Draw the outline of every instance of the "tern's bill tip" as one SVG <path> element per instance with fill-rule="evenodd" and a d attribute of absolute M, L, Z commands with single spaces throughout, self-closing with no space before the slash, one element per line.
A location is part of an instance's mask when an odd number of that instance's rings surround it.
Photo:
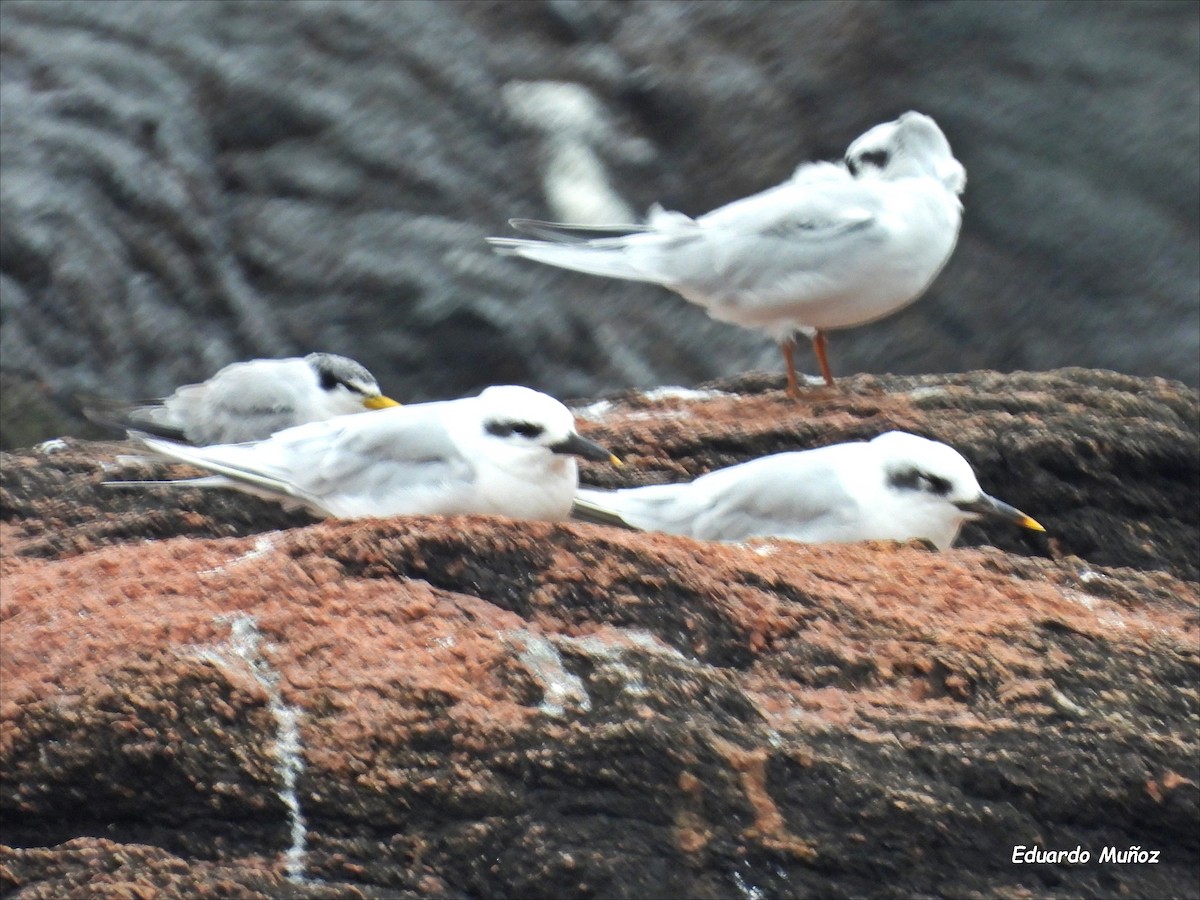
<path fill-rule="evenodd" d="M 1019 525 L 1030 530 L 1041 532 L 1045 532 L 1047 530 L 1041 524 L 1028 515 L 1024 515 L 1018 522 Z"/>
<path fill-rule="evenodd" d="M 378 396 L 368 397 L 363 400 L 363 404 L 366 408 L 374 410 L 400 406 L 403 405 L 387 396 L 380 395 Z"/>

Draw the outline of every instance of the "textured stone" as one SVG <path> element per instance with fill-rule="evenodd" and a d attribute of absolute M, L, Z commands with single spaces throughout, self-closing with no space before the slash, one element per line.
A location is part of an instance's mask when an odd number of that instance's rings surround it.
<path fill-rule="evenodd" d="M 225 492 L 102 492 L 97 483 L 119 446 L 69 441 L 65 450 L 4 455 L 0 684 L 0 890 L 7 896 L 418 896 L 1191 896 L 1197 891 L 1200 747 L 1194 726 L 1200 677 L 1200 591 L 1185 543 L 1196 530 L 1196 393 L 1179 385 L 1084 370 L 1034 375 L 853 379 L 840 394 L 816 390 L 799 405 L 784 399 L 779 377 L 741 378 L 742 397 L 628 394 L 585 409 L 582 431 L 621 444 L 628 466 L 586 474 L 630 483 L 678 477 L 773 450 L 904 427 L 952 440 L 975 464 L 986 487 L 1044 519 L 1054 543 L 1025 545 L 1006 532 L 971 530 L 967 543 L 1014 543 L 933 553 L 917 545 L 712 544 L 585 525 L 426 517 L 319 523 L 284 520 L 271 504 Z M 1013 865 L 1014 845 L 1091 851 L 1086 865 Z M 1160 851 L 1157 865 L 1099 863 L 1107 846 Z"/>
<path fill-rule="evenodd" d="M 88 833 L 112 843 L 92 849 L 110 872 L 130 844 L 162 847 L 170 860 L 220 860 L 185 870 L 197 882 L 234 870 L 239 881 L 276 892 L 291 829 L 273 754 L 279 731 L 268 685 L 299 715 L 299 806 L 306 830 L 300 866 L 306 878 L 439 895 L 540 896 L 729 896 L 740 882 L 777 897 L 809 893 L 1119 893 L 1179 895 L 1194 875 L 1195 815 L 1200 809 L 1194 728 L 1197 625 L 1195 588 L 1171 578 L 964 550 L 938 555 L 910 547 L 711 546 L 582 526 L 419 520 L 311 526 L 256 539 L 183 540 L 103 549 L 61 561 L 6 561 L 3 819 L 19 884 L 40 885 L 50 869 L 68 882 L 102 886 L 107 875 L 83 876 L 60 843 Z M 1163 852 L 1159 867 L 1012 867 L 1012 845 L 1035 842 L 1048 847 L 1140 844 Z M 156 864 L 129 863 L 142 880 L 164 886 L 175 876 Z"/>
<path fill-rule="evenodd" d="M 579 431 L 615 451 L 628 465 L 582 463 L 583 481 L 608 487 L 682 480 L 761 455 L 871 437 L 891 429 L 907 430 L 952 444 L 972 462 L 984 490 L 1028 512 L 1048 528 L 1047 536 L 999 525 L 965 527 L 959 545 L 989 544 L 1011 552 L 1049 556 L 1074 555 L 1100 565 L 1162 570 L 1200 582 L 1200 401 L 1195 390 L 1161 379 L 1141 379 L 1095 370 L 1062 370 L 1049 373 L 967 373 L 949 376 L 855 377 L 842 380 L 836 390 L 811 387 L 797 403 L 782 395 L 782 376 L 754 374 L 711 384 L 703 391 L 624 392 L 602 401 L 578 404 Z M 6 455 L 0 494 L 0 518 L 10 548 L 21 553 L 54 556 L 136 538 L 245 535 L 312 521 L 306 513 L 285 513 L 277 504 L 233 492 L 192 489 L 112 490 L 99 483 L 123 476 L 112 461 L 129 446 L 72 441 Z M 156 466 L 136 474 L 146 477 L 183 477 L 194 470 Z"/>
<path fill-rule="evenodd" d="M 267 3 L 7 0 L 3 4 L 0 244 L 5 262 L 0 286 L 3 448 L 79 431 L 70 395 L 82 389 L 127 398 L 165 393 L 237 359 L 328 350 L 360 359 L 401 400 L 443 398 L 514 380 L 565 395 L 702 380 L 779 363 L 776 348 L 759 334 L 716 323 L 669 292 L 495 257 L 482 237 L 505 232 L 508 217 L 560 215 L 549 181 L 562 152 L 564 108 L 546 106 L 540 126 L 505 106 L 513 82 L 562 81 L 588 89 L 595 109 L 573 125 L 573 150 L 595 161 L 602 185 L 575 173 L 566 186 L 587 198 L 608 190 L 639 215 L 654 201 L 693 215 L 778 183 L 804 159 L 835 158 L 866 128 L 913 107 L 936 117 L 969 173 L 963 234 L 955 254 L 926 297 L 896 317 L 832 336 L 831 357 L 836 374 L 1096 366 L 1199 383 L 1200 25 L 1189 4 L 886 4 L 527 2 L 387 3 L 305 2 L 283 15 Z"/>

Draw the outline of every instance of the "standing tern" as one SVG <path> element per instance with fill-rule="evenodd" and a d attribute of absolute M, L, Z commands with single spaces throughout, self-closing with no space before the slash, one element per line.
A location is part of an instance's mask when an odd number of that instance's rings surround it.
<path fill-rule="evenodd" d="M 826 354 L 826 331 L 869 323 L 897 311 L 922 295 L 951 256 L 959 232 L 966 173 L 934 119 L 917 112 L 907 112 L 894 121 L 874 126 L 849 145 L 843 164 L 817 163 L 802 165 L 786 183 L 731 203 L 696 219 L 655 206 L 642 226 L 578 226 L 521 219 L 510 220 L 514 229 L 540 239 L 487 238 L 499 252 L 589 274 L 660 284 L 705 308 L 713 319 L 763 331 L 780 343 L 785 359 L 789 397 L 799 396 L 794 361 L 795 334 L 802 333 L 811 338 L 823 378 L 830 387 L 834 382 Z"/>

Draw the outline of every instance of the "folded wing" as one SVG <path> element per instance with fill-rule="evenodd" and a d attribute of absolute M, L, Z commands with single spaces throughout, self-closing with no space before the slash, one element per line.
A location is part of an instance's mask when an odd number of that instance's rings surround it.
<path fill-rule="evenodd" d="M 227 486 L 306 507 L 316 514 L 350 518 L 366 516 L 456 512 L 476 475 L 474 467 L 458 450 L 442 425 L 438 403 L 381 410 L 369 416 L 348 415 L 284 430 L 266 441 L 195 448 L 140 435 L 143 444 L 162 457 L 200 467 L 224 480 L 203 479 L 200 486 Z"/>
<path fill-rule="evenodd" d="M 819 289 L 818 279 L 854 261 L 883 236 L 879 221 L 883 204 L 876 185 L 856 181 L 842 168 L 827 164 L 802 168 L 792 179 L 770 190 L 726 205 L 698 219 L 659 209 L 653 210 L 644 226 L 582 226 L 514 219 L 514 228 L 546 240 L 488 238 L 489 242 L 501 252 L 589 274 L 662 284 L 701 304 L 784 301 Z"/>

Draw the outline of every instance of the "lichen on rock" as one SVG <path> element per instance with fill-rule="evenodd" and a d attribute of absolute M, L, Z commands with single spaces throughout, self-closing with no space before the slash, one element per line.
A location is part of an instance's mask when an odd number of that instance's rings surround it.
<path fill-rule="evenodd" d="M 916 545 L 713 544 L 589 525 L 467 517 L 318 522 L 235 492 L 101 489 L 124 445 L 66 441 L 66 448 L 4 455 L 0 740 L 0 875 L 5 893 L 31 897 L 105 891 L 222 892 L 239 896 L 764 896 L 896 894 L 1182 895 L 1194 884 L 1200 785 L 1194 724 L 1200 639 L 1197 563 L 1197 393 L 1172 383 L 1073 369 L 1041 374 L 853 378 L 795 404 L 783 398 L 779 377 L 748 376 L 695 394 L 614 395 L 579 426 L 626 457 L 625 468 L 585 467 L 588 480 L 627 484 L 681 478 L 760 454 L 906 429 L 951 442 L 971 460 L 985 488 L 1031 511 L 1048 527 L 1048 540 L 992 528 L 967 531 L 962 547 L 938 554 Z M 1091 849 L 1090 864 L 1013 865 L 1014 845 Z M 1158 865 L 1098 864 L 1103 847 L 1158 849 Z"/>

